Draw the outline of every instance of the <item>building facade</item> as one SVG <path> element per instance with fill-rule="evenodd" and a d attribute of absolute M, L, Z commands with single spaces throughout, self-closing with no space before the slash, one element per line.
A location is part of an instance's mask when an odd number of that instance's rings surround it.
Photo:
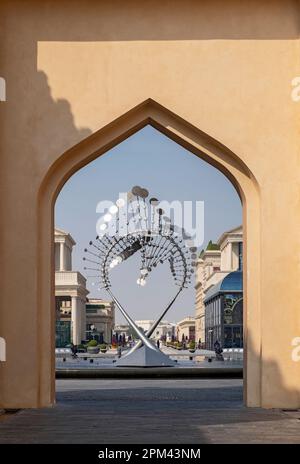
<path fill-rule="evenodd" d="M 189 316 L 179 321 L 176 325 L 176 337 L 178 341 L 195 341 L 195 318 L 190 316 Z"/>
<path fill-rule="evenodd" d="M 232 271 L 242 270 L 243 233 L 242 226 L 240 226 L 223 233 L 216 243 L 209 242 L 207 248 L 201 252 L 197 262 L 196 273 L 196 281 L 195 285 L 196 295 L 195 313 L 196 329 L 196 340 L 204 346 L 206 337 L 205 324 L 205 305 L 204 301 L 208 290 L 218 283 Z"/>
<path fill-rule="evenodd" d="M 86 304 L 86 336 L 87 340 L 95 339 L 99 341 L 99 343 L 105 343 L 110 344 L 112 341 L 112 332 L 114 328 L 115 322 L 115 307 L 113 301 L 107 301 L 100 299 L 95 299 L 89 298 Z"/>
<path fill-rule="evenodd" d="M 54 233 L 55 265 L 55 291 L 56 313 L 56 346 L 61 347 L 71 342 L 76 345 L 80 344 L 86 337 L 86 299 L 89 292 L 86 287 L 86 278 L 79 272 L 72 270 L 72 251 L 73 247 L 76 243 L 69 233 L 56 228 Z"/>
<path fill-rule="evenodd" d="M 176 324 L 168 322 L 169 321 L 161 321 L 156 328 L 151 337 L 152 339 L 157 340 L 164 340 L 171 341 L 175 336 L 175 332 Z M 154 322 L 154 320 L 138 320 L 134 322 L 145 332 L 146 332 L 150 329 Z"/>
<path fill-rule="evenodd" d="M 72 252 L 73 248 L 76 244 L 73 238 L 69 233 L 57 228 L 56 227 L 54 235 L 55 267 L 55 291 L 56 313 L 56 347 L 64 347 L 71 343 L 78 345 L 87 340 L 94 338 L 100 342 L 111 343 L 111 338 L 115 320 L 115 312 L 113 302 L 99 299 L 87 298 L 89 292 L 86 286 L 86 279 L 80 272 L 72 270 Z"/>
<path fill-rule="evenodd" d="M 205 308 L 204 303 L 205 291 L 208 285 L 208 281 L 214 282 L 216 280 L 215 273 L 220 271 L 221 259 L 221 254 L 219 248 L 215 247 L 212 249 L 208 248 L 202 251 L 197 262 L 196 272 L 195 295 L 196 299 L 195 320 L 195 333 L 196 341 L 201 344 L 204 344 L 205 340 Z"/>
<path fill-rule="evenodd" d="M 169 342 L 174 340 L 176 336 L 176 325 L 177 324 L 166 321 L 161 321 L 157 327 L 152 337 L 156 340 L 163 340 Z"/>
<path fill-rule="evenodd" d="M 131 327 L 127 324 L 116 324 L 114 327 L 113 334 L 117 336 L 118 340 L 120 338 L 126 337 L 125 338 L 127 341 L 130 335 L 131 335 L 132 331 Z"/>
<path fill-rule="evenodd" d="M 241 271 L 237 270 L 228 274 L 224 277 L 215 285 L 210 288 L 207 292 L 204 300 L 205 308 L 205 349 L 214 350 L 214 344 L 218 341 L 223 348 L 243 348 L 243 276 Z"/>

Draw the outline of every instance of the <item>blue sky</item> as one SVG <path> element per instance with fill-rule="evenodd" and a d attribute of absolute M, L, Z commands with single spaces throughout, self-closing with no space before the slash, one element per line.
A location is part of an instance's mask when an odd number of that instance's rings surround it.
<path fill-rule="evenodd" d="M 136 184 L 148 189 L 151 196 L 170 201 L 179 200 L 204 201 L 204 246 L 210 239 L 215 240 L 225 231 L 242 223 L 242 209 L 240 200 L 233 186 L 223 174 L 148 125 L 143 129 L 83 168 L 71 177 L 61 191 L 57 199 L 55 209 L 55 225 L 70 233 L 77 243 L 73 250 L 73 269 L 81 272 L 86 276 L 92 273 L 83 270 L 83 250 L 96 235 L 96 223 L 101 215 L 95 211 L 99 201 L 106 200 L 115 201 L 120 193 L 128 191 Z M 144 288 L 135 284 L 139 273 L 139 259 L 135 256 L 112 270 L 112 285 L 116 295 L 135 319 L 152 319 L 159 314 L 177 289 L 173 284 L 167 264 L 157 268 Z M 189 315 L 194 315 L 195 292 L 192 284 L 179 298 L 165 319 L 175 322 Z M 108 299 L 105 290 L 98 291 L 94 279 L 88 279 L 87 286 L 90 291 L 90 297 Z M 123 322 L 122 318 L 116 309 L 116 321 Z"/>

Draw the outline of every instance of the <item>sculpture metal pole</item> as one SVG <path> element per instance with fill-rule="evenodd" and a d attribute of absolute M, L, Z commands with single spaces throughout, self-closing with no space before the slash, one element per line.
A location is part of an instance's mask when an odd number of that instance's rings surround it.
<path fill-rule="evenodd" d="M 166 308 L 162 313 L 158 319 L 154 322 L 150 328 L 146 333 L 146 337 L 150 338 L 153 333 L 161 321 L 173 304 L 179 295 L 182 290 L 181 288 L 180 288 L 175 296 L 171 301 Z M 138 343 L 131 348 L 124 356 L 124 357 L 129 355 L 142 346 L 142 344 L 143 340 L 141 339 Z"/>
<path fill-rule="evenodd" d="M 144 334 L 138 327 L 132 319 L 127 313 L 124 309 L 120 303 L 113 294 L 109 288 L 107 288 L 107 291 L 113 300 L 120 310 L 120 311 L 123 315 L 129 324 L 133 329 L 136 333 L 142 342 L 149 348 L 155 350 L 155 348 L 151 343 L 148 338 Z"/>

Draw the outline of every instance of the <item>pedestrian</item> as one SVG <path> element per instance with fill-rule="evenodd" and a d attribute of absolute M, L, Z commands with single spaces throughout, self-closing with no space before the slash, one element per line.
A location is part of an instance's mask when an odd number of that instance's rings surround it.
<path fill-rule="evenodd" d="M 117 350 L 118 358 L 120 358 L 122 353 L 122 350 L 121 345 L 119 345 Z"/>
<path fill-rule="evenodd" d="M 221 346 L 218 340 L 216 340 L 214 344 L 214 349 L 216 354 L 221 354 L 223 350 L 222 351 Z"/>
<path fill-rule="evenodd" d="M 216 342 L 214 344 L 214 348 L 216 355 L 216 359 L 222 361 L 224 361 L 223 355 L 222 354 L 223 350 L 218 340 L 216 340 Z"/>
<path fill-rule="evenodd" d="M 157 343 L 157 348 L 160 349 L 160 341 L 158 338 Z"/>
<path fill-rule="evenodd" d="M 71 344 L 71 350 L 73 359 L 76 359 L 77 357 L 77 346 L 72 343 Z"/>

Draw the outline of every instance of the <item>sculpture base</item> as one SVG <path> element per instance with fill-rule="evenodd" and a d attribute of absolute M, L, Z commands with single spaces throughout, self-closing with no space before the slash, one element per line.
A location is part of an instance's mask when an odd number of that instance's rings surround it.
<path fill-rule="evenodd" d="M 163 353 L 158 350 L 153 350 L 144 345 L 140 348 L 139 348 L 130 355 L 119 358 L 115 365 L 118 367 L 140 367 L 144 368 L 151 367 L 173 367 L 176 363 Z"/>

